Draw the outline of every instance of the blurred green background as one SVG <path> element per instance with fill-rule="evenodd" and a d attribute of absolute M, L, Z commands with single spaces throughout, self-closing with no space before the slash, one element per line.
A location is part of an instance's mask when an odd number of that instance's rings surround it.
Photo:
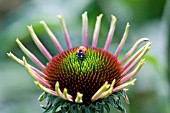
<path fill-rule="evenodd" d="M 47 36 L 47 35 L 38 21 L 45 20 L 66 50 L 66 45 L 63 39 L 63 35 L 58 20 L 57 15 L 61 14 L 64 16 L 71 39 L 74 46 L 81 45 L 81 15 L 84 11 L 88 11 L 89 23 L 89 40 L 88 38 L 89 46 L 91 43 L 93 30 L 95 25 L 96 18 L 100 13 L 104 14 L 101 25 L 100 35 L 98 45 L 98 47 L 103 47 L 109 28 L 111 18 L 110 17 L 111 14 L 115 15 L 118 19 L 115 34 L 109 51 L 113 53 L 123 34 L 124 29 L 127 22 L 131 24 L 129 35 L 125 47 L 122 52 L 122 56 L 139 38 L 146 37 L 150 38 L 152 45 L 151 49 L 146 56 L 146 62 L 147 62 L 137 75 L 138 80 L 135 85 L 131 87 L 128 93 L 130 101 L 130 105 L 124 104 L 128 113 L 170 113 L 170 90 L 169 86 L 170 80 L 170 49 L 170 8 L 170 0 L 104 0 L 63 0 L 12 0 L 0 0 L 0 113 L 42 113 L 42 110 L 37 99 L 41 91 L 34 85 L 33 80 L 28 74 L 24 68 L 6 56 L 6 53 L 11 51 L 20 58 L 24 55 L 16 44 L 15 39 L 18 37 L 24 44 L 31 51 L 44 63 L 46 63 L 46 59 L 42 55 L 33 42 L 26 27 L 28 25 L 32 25 L 41 41 L 44 43 L 52 55 L 56 55 L 57 52 Z M 115 113 L 119 113 L 116 110 Z M 34 64 L 29 61 L 29 63 Z"/>

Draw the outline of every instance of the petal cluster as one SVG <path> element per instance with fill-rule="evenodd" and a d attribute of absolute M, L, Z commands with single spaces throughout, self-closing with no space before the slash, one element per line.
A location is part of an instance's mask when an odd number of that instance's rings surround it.
<path fill-rule="evenodd" d="M 122 49 L 127 38 L 128 33 L 130 24 L 128 22 L 126 26 L 125 31 L 119 44 L 114 54 L 109 53 L 108 50 L 111 43 L 115 28 L 117 20 L 116 16 L 111 15 L 111 20 L 110 29 L 103 49 L 97 48 L 98 36 L 99 36 L 100 26 L 101 20 L 103 15 L 102 14 L 97 17 L 96 23 L 95 27 L 91 46 L 89 46 L 87 42 L 88 38 L 88 22 L 87 11 L 82 16 L 82 46 L 88 47 L 88 52 L 86 53 L 84 58 L 82 59 L 76 57 L 76 52 L 79 47 L 73 47 L 63 18 L 60 14 L 58 17 L 61 24 L 65 40 L 68 50 L 63 50 L 62 46 L 44 21 L 40 22 L 49 36 L 49 37 L 55 46 L 59 54 L 55 56 L 52 56 L 45 47 L 40 41 L 34 31 L 32 26 L 28 26 L 28 29 L 31 35 L 33 40 L 42 53 L 47 59 L 48 61 L 47 65 L 45 65 L 32 53 L 21 43 L 19 39 L 15 39 L 17 43 L 21 49 L 41 70 L 39 70 L 28 63 L 27 62 L 25 57 L 22 58 L 22 60 L 18 58 L 10 52 L 8 56 L 16 61 L 25 67 L 28 72 L 34 79 L 37 86 L 46 92 L 50 94 L 72 102 L 78 103 L 89 102 L 93 102 L 99 99 L 107 98 L 110 95 L 126 88 L 134 84 L 136 79 L 129 81 L 132 77 L 134 77 L 143 65 L 145 63 L 145 59 L 143 57 L 150 48 L 151 44 L 148 38 L 142 38 L 137 41 L 128 52 L 124 55 L 122 59 L 117 59 Z M 144 42 L 148 42 L 142 47 L 136 51 L 139 45 Z"/>

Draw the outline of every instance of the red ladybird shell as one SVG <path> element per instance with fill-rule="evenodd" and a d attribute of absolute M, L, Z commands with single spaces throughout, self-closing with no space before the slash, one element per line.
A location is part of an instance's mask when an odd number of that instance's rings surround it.
<path fill-rule="evenodd" d="M 81 46 L 77 49 L 76 54 L 79 53 L 80 49 L 82 53 L 84 55 L 85 55 L 87 51 L 87 47 L 83 46 Z"/>

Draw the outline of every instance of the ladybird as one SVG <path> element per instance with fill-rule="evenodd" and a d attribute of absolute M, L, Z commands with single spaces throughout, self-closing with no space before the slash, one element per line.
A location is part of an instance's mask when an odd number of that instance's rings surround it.
<path fill-rule="evenodd" d="M 77 48 L 76 53 L 77 58 L 81 58 L 80 59 L 84 57 L 87 52 L 88 48 L 87 50 L 87 47 L 83 46 L 81 46 Z"/>

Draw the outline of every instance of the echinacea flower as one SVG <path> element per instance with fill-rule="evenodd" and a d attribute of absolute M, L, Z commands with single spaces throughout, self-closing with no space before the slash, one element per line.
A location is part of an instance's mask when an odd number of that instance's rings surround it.
<path fill-rule="evenodd" d="M 37 86 L 45 92 L 39 97 L 40 101 L 47 99 L 47 105 L 43 107 L 47 113 L 52 110 L 53 113 L 55 113 L 59 111 L 64 113 L 66 112 L 70 113 L 83 112 L 110 112 L 110 108 L 113 107 L 125 112 L 125 108 L 121 105 L 120 97 L 123 97 L 128 103 L 128 98 L 126 94 L 127 87 L 131 86 L 135 83 L 136 79 L 132 79 L 137 73 L 145 62 L 145 60 L 143 57 L 150 48 L 151 44 L 148 38 L 143 38 L 139 39 L 125 55 L 120 59 L 117 59 L 125 42 L 128 34 L 129 27 L 129 23 L 127 23 L 123 36 L 120 43 L 116 49 L 114 54 L 110 53 L 108 49 L 111 43 L 117 21 L 116 17 L 112 16 L 110 17 L 112 18 L 109 32 L 103 49 L 97 47 L 98 37 L 100 29 L 100 25 L 101 21 L 103 15 L 98 15 L 95 27 L 93 37 L 92 44 L 90 47 L 87 43 L 88 35 L 88 24 L 87 11 L 82 16 L 83 25 L 82 26 L 82 44 L 78 47 L 73 47 L 66 27 L 65 22 L 62 16 L 58 16 L 61 24 L 65 39 L 68 50 L 64 50 L 57 39 L 43 20 L 40 22 L 56 47 L 59 53 L 58 55 L 52 56 L 51 55 L 40 41 L 36 35 L 34 31 L 32 26 L 28 26 L 28 29 L 35 43 L 42 53 L 48 60 L 46 64 L 44 64 L 26 48 L 24 46 L 17 38 L 16 41 L 19 46 L 22 50 L 35 64 L 41 68 L 41 70 L 39 70 L 28 63 L 27 62 L 24 56 L 22 60 L 14 56 L 11 52 L 7 55 L 25 67 L 28 72 L 34 79 Z M 136 50 L 139 45 L 147 40 L 147 43 L 137 51 Z"/>

